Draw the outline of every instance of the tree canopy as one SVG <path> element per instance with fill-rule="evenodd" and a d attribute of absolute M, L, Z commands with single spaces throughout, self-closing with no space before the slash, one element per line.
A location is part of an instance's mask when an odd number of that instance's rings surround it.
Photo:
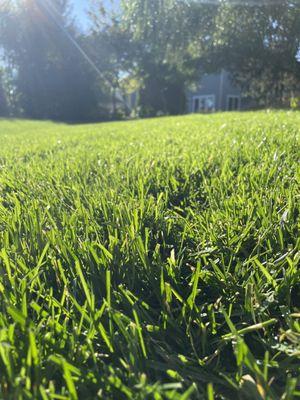
<path fill-rule="evenodd" d="M 0 55 L 3 60 L 0 89 L 1 113 L 17 114 L 32 118 L 46 118 L 71 121 L 115 118 L 121 109 L 125 116 L 129 111 L 119 99 L 130 80 L 137 83 L 139 116 L 185 113 L 185 92 L 190 84 L 199 81 L 203 73 L 227 70 L 248 96 L 254 98 L 263 106 L 281 106 L 287 104 L 289 98 L 298 94 L 300 87 L 300 4 L 297 0 L 243 1 L 229 0 L 202 2 L 197 0 L 124 0 L 116 11 L 109 13 L 100 0 L 90 13 L 92 24 L 90 31 L 84 33 L 79 30 L 70 15 L 70 5 L 68 0 L 2 0 L 0 10 Z"/>
<path fill-rule="evenodd" d="M 68 2 L 64 0 L 52 0 L 43 2 L 39 0 L 25 0 L 18 8 L 10 1 L 9 13 L 1 27 L 1 42 L 6 58 L 12 66 L 10 70 L 18 99 L 19 110 L 27 117 L 34 118 L 48 118 L 56 120 L 88 120 L 96 118 L 96 113 L 99 113 L 98 100 L 101 96 L 101 88 L 97 81 L 98 77 L 70 42 L 68 34 L 79 42 L 83 40 L 78 34 L 69 17 L 68 10 Z"/>
<path fill-rule="evenodd" d="M 261 100 L 262 104 L 269 105 L 282 104 L 285 96 L 299 90 L 300 74 L 299 52 L 300 48 L 300 5 L 298 1 L 283 0 L 276 2 L 266 2 L 256 7 L 252 4 L 236 5 L 226 1 L 219 7 L 215 20 L 215 25 L 212 37 L 211 52 L 212 68 L 225 68 L 232 73 L 236 80 L 252 97 L 256 97 Z"/>

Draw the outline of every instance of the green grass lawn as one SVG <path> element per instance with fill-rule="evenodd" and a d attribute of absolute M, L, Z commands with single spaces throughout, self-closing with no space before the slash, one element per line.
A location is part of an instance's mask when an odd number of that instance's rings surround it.
<path fill-rule="evenodd" d="M 117 123 L 74 126 L 44 122 L 0 121 L 0 399 L 181 399 L 294 399 L 300 396 L 300 240 L 299 236 L 300 186 L 300 113 L 260 112 L 192 116 Z"/>

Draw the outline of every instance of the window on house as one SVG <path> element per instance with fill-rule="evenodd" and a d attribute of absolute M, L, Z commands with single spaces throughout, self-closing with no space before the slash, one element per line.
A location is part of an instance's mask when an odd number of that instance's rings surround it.
<path fill-rule="evenodd" d="M 230 111 L 235 111 L 240 109 L 240 96 L 233 95 L 229 95 L 228 97 L 227 95 L 227 110 Z"/>
<path fill-rule="evenodd" d="M 204 95 L 202 96 L 194 96 L 193 101 L 193 112 L 211 112 L 215 111 L 215 95 Z"/>

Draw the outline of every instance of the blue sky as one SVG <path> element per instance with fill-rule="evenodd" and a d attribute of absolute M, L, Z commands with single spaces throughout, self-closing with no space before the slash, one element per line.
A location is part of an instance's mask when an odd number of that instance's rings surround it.
<path fill-rule="evenodd" d="M 88 18 L 86 14 L 86 12 L 89 8 L 89 6 L 91 2 L 88 0 L 71 0 L 70 2 L 73 8 L 74 12 L 73 12 L 80 25 L 84 28 L 86 28 L 87 27 L 89 23 Z M 111 7 L 111 0 L 105 0 L 104 2 L 104 6 L 107 7 Z M 119 0 L 114 0 L 114 4 L 118 4 Z"/>
<path fill-rule="evenodd" d="M 84 27 L 88 24 L 88 21 L 85 12 L 88 7 L 88 3 L 90 3 L 86 0 L 71 0 L 71 4 L 73 8 L 74 12 L 74 14 L 79 23 Z"/>

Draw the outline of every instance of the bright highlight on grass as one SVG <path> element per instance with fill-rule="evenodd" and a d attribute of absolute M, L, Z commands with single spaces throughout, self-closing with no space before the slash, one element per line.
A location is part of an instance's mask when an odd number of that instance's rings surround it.
<path fill-rule="evenodd" d="M 0 397 L 7 399 L 197 399 L 254 399 L 293 399 L 300 395 L 300 320 L 299 157 L 300 153 L 299 138 L 300 115 L 296 113 L 257 113 L 183 117 L 96 125 L 74 126 L 37 122 L 0 122 L 0 286 L 1 304 L 0 327 Z"/>

